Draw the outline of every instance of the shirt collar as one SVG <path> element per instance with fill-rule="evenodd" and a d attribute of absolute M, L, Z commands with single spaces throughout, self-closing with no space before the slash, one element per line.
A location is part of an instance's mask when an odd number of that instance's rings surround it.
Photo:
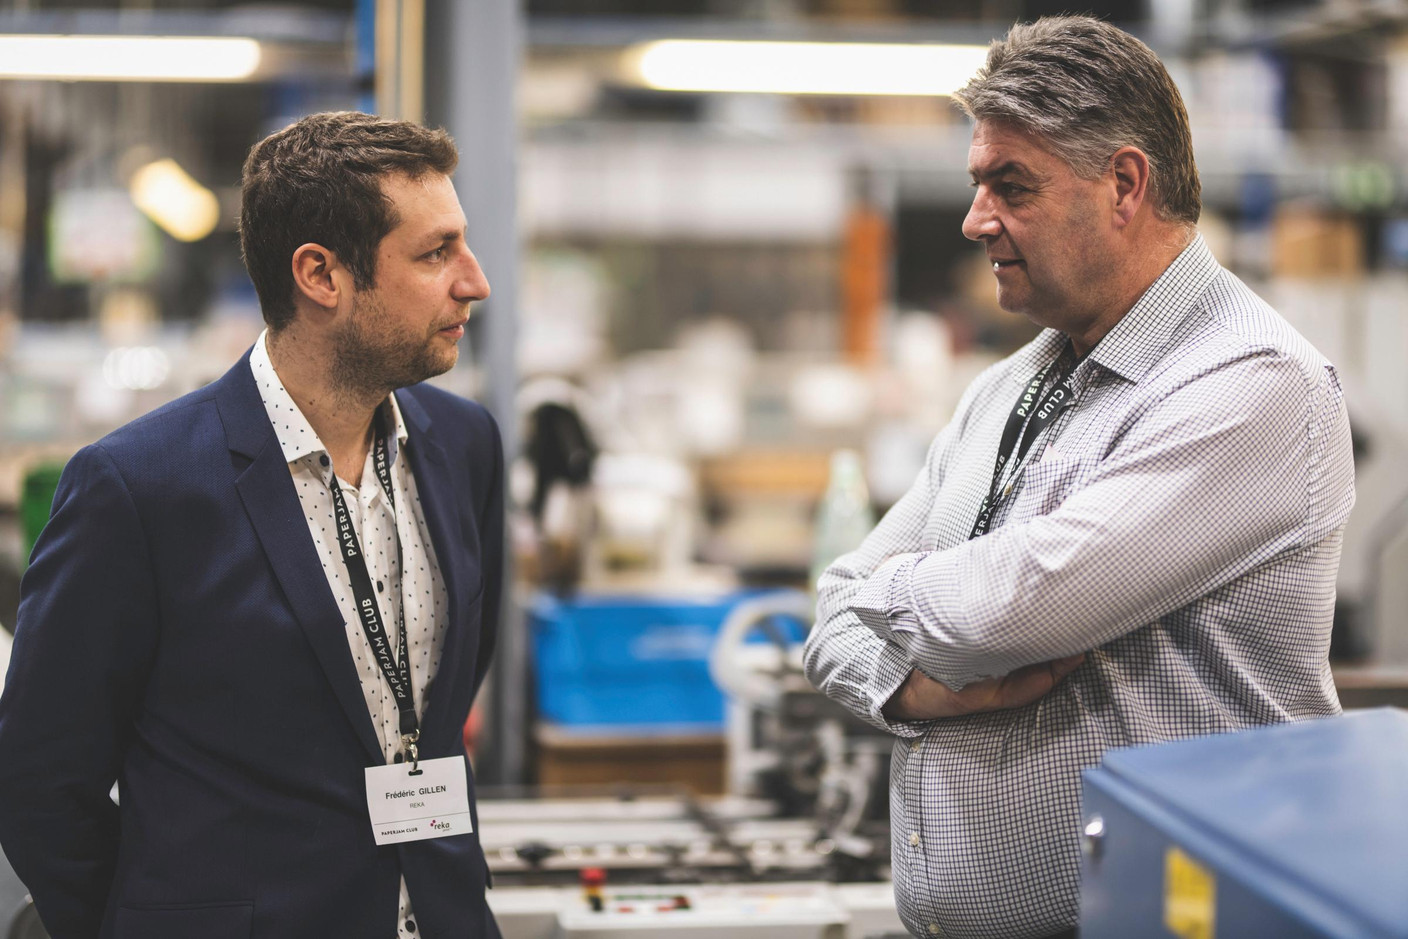
<path fill-rule="evenodd" d="M 1065 334 L 1053 329 L 1045 329 L 1034 339 L 1011 356 L 1010 380 L 1019 385 L 1026 385 L 1036 373 L 1050 364 L 1067 344 L 1067 338 Z"/>
<path fill-rule="evenodd" d="M 263 403 L 286 461 L 292 463 L 310 455 L 327 454 L 326 448 L 286 389 L 273 366 L 266 347 L 267 329 L 258 336 L 250 355 L 250 366 Z M 389 442 L 389 460 L 394 466 L 400 447 L 408 438 L 408 430 L 395 395 L 390 394 L 379 410 L 379 414 L 389 410 L 395 431 Z"/>
<path fill-rule="evenodd" d="M 1132 382 L 1137 382 L 1158 362 L 1175 339 L 1183 323 L 1196 308 L 1204 291 L 1222 269 L 1198 234 L 1132 307 L 1091 351 L 1089 357 L 1092 361 Z"/>
<path fill-rule="evenodd" d="M 1091 351 L 1086 359 L 1132 382 L 1138 382 L 1163 355 L 1207 287 L 1222 269 L 1199 233 L 1192 241 Z M 1046 329 L 1012 357 L 1011 381 L 1024 385 L 1031 376 L 1052 361 L 1067 341 L 1065 334 L 1053 329 Z"/>

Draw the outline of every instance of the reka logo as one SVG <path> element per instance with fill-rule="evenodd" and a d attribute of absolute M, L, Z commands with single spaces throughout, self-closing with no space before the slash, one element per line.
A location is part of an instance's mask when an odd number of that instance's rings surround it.
<path fill-rule="evenodd" d="M 450 829 L 451 827 L 450 823 L 446 822 L 439 822 L 433 818 L 429 824 L 432 829 L 446 831 Z"/>

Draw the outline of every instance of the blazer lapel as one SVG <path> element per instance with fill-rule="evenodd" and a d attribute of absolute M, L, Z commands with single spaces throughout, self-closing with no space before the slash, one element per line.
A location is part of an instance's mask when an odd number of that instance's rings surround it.
<path fill-rule="evenodd" d="M 463 670 L 454 666 L 462 654 L 463 632 L 464 573 L 458 560 L 463 556 L 464 542 L 456 493 L 460 490 L 451 474 L 449 460 L 434 436 L 429 416 L 412 394 L 404 390 L 397 393 L 397 400 L 410 431 L 407 450 L 422 508 L 448 598 L 448 622 L 438 670 L 424 704 L 422 718 L 422 737 L 439 740 L 455 680 Z"/>
<path fill-rule="evenodd" d="M 356 672 L 346 635 L 344 621 L 322 570 L 288 467 L 256 387 L 246 356 L 220 382 L 215 396 L 231 450 L 250 461 L 236 478 L 236 488 L 280 586 L 357 735 L 375 765 L 385 761 Z"/>

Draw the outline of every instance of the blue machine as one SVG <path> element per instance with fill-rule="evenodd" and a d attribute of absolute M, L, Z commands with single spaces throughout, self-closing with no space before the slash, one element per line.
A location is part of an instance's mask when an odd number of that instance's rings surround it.
<path fill-rule="evenodd" d="M 666 726 L 718 733 L 724 726 L 724 697 L 709 675 L 709 656 L 723 623 L 740 603 L 768 593 L 754 588 L 706 598 L 579 595 L 568 600 L 540 593 L 529 608 L 529 624 L 535 648 L 538 715 L 554 724 L 577 728 Z M 780 617 L 772 625 L 796 643 L 804 639 L 809 625 Z"/>
<path fill-rule="evenodd" d="M 1125 939 L 1172 936 L 1187 939 L 1408 939 L 1408 712 L 1380 708 L 1339 717 L 1109 752 L 1101 767 L 1085 772 L 1083 822 L 1085 829 L 1080 939 Z"/>

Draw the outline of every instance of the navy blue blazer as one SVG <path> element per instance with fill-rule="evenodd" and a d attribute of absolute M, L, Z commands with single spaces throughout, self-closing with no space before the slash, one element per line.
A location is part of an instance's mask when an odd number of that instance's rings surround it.
<path fill-rule="evenodd" d="M 382 847 L 374 845 L 364 791 L 364 767 L 385 762 L 354 668 L 342 618 L 321 567 L 284 458 L 245 357 L 222 378 L 120 429 L 76 454 L 63 473 L 51 515 L 24 576 L 13 658 L 0 708 L 0 842 L 54 939 L 393 939 L 401 875 L 406 877 L 419 930 L 428 939 L 499 936 L 484 897 L 488 875 L 477 833 Z M 409 432 L 406 448 L 448 593 L 449 620 L 439 671 L 426 692 L 420 745 L 421 759 L 463 755 L 462 726 L 489 664 L 498 616 L 503 546 L 503 454 L 496 425 L 483 407 L 422 384 L 396 392 Z M 120 809 L 108 796 L 118 781 Z"/>

